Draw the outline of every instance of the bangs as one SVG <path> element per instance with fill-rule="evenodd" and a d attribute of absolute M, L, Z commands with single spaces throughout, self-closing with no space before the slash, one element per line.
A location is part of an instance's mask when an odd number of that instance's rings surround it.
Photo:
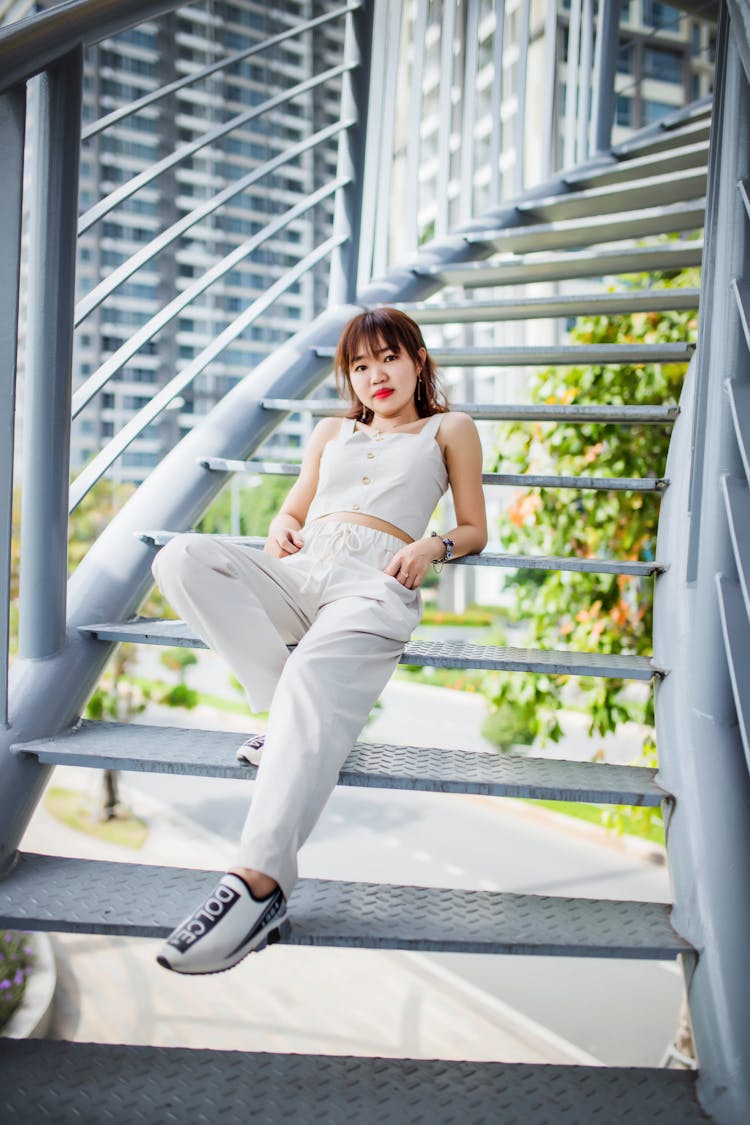
<path fill-rule="evenodd" d="M 357 356 L 368 354 L 374 356 L 385 347 L 397 352 L 405 351 L 410 355 L 417 352 L 420 345 L 414 346 L 415 342 L 408 339 L 406 332 L 400 330 L 400 322 L 394 318 L 392 310 L 379 309 L 370 311 L 356 318 L 347 326 L 339 342 L 336 359 L 338 368 L 343 374 L 348 375 Z"/>

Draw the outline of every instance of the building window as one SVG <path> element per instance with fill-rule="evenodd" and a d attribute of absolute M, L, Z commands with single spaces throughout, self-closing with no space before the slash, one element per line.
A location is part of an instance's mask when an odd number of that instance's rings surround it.
<path fill-rule="evenodd" d="M 654 47 L 645 47 L 643 54 L 644 75 L 648 78 L 679 85 L 683 84 L 683 60 L 681 55 L 675 52 Z"/>
<path fill-rule="evenodd" d="M 617 60 L 617 72 L 621 74 L 633 74 L 633 43 L 628 41 L 626 42 L 621 42 L 619 46 Z"/>
<path fill-rule="evenodd" d="M 674 104 L 664 103 L 659 101 L 643 100 L 643 124 L 648 125 L 653 124 L 667 115 L 674 112 L 677 108 Z"/>
<path fill-rule="evenodd" d="M 660 30 L 672 30 L 676 31 L 679 29 L 680 13 L 675 8 L 658 0 L 644 0 L 643 7 L 643 21 L 645 25 Z"/>
<path fill-rule="evenodd" d="M 633 123 L 633 102 L 632 98 L 618 94 L 616 101 L 616 107 L 615 120 L 617 125 L 627 127 L 631 127 Z"/>

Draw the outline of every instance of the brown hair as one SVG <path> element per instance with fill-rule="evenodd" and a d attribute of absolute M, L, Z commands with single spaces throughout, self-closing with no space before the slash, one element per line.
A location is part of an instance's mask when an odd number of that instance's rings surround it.
<path fill-rule="evenodd" d="M 415 393 L 415 405 L 419 417 L 427 417 L 437 413 L 448 412 L 450 408 L 438 384 L 436 368 L 428 351 L 424 361 L 419 354 L 421 347 L 426 349 L 420 327 L 406 313 L 394 308 L 385 307 L 363 312 L 351 319 L 344 328 L 338 344 L 335 360 L 336 381 L 341 397 L 350 399 L 350 408 L 346 416 L 370 424 L 374 414 L 359 401 L 353 389 L 350 373 L 355 357 L 365 351 L 373 355 L 385 346 L 396 352 L 404 351 L 421 370 Z"/>

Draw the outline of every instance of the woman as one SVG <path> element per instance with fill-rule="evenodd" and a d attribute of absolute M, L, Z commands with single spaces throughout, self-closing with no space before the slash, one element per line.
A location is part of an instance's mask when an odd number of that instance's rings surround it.
<path fill-rule="evenodd" d="M 176 536 L 157 556 L 153 573 L 166 597 L 211 648 L 225 658 L 243 685 L 253 710 L 271 710 L 251 807 L 241 839 L 238 861 L 206 901 L 177 928 L 161 948 L 157 961 L 165 967 L 185 974 L 224 971 L 264 944 L 284 922 L 287 901 L 297 878 L 297 853 L 315 825 L 371 709 L 387 683 L 421 614 L 421 585 L 431 565 L 483 550 L 487 537 L 481 474 L 482 454 L 477 428 L 467 414 L 449 412 L 437 387 L 435 369 L 416 323 L 399 310 L 384 308 L 359 314 L 345 326 L 335 358 L 337 378 L 353 404 L 347 418 L 323 418 L 313 431 L 298 478 L 270 527 L 264 551 L 192 534 Z M 450 484 L 458 524 L 444 536 L 423 536 L 427 522 Z M 237 752 L 241 760 L 256 761 L 263 740 L 250 740 Z"/>

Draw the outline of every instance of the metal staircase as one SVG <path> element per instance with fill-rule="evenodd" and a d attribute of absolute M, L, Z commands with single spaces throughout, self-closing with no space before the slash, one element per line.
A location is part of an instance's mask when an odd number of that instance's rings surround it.
<path fill-rule="evenodd" d="M 492 552 L 458 560 L 458 566 L 524 567 L 654 576 L 657 622 L 653 658 L 413 641 L 402 658 L 409 664 L 638 679 L 657 684 L 660 773 L 641 768 L 358 743 L 341 771 L 341 785 L 664 807 L 676 905 L 303 880 L 291 898 L 288 943 L 397 949 L 681 960 L 686 972 L 700 1072 L 291 1056 L 45 1042 L 5 1043 L 0 1051 L 0 1103 L 8 1120 L 100 1120 L 160 1122 L 175 1114 L 189 1120 L 245 1120 L 250 1103 L 264 1120 L 576 1123 L 590 1121 L 740 1122 L 750 1110 L 744 944 L 750 928 L 748 775 L 747 673 L 750 668 L 747 522 L 750 445 L 747 204 L 750 181 L 750 28 L 744 8 L 734 1 L 721 9 L 716 107 L 699 103 L 615 149 L 600 146 L 579 163 L 431 241 L 357 288 L 369 202 L 359 186 L 372 155 L 353 139 L 352 123 L 366 118 L 368 64 L 376 68 L 386 43 L 379 5 L 351 3 L 338 16 L 346 22 L 340 143 L 333 236 L 289 271 L 295 277 L 333 255 L 330 308 L 255 369 L 158 466 L 96 543 L 64 589 L 65 545 L 58 534 L 67 513 L 67 438 L 51 450 L 32 445 L 24 476 L 24 550 L 20 654 L 11 671 L 8 717 L 0 731 L 1 925 L 51 931 L 162 936 L 214 877 L 214 873 L 18 853 L 23 832 L 54 764 L 251 779 L 256 771 L 236 765 L 235 736 L 79 721 L 80 710 L 116 642 L 200 646 L 183 623 L 133 618 L 149 584 L 153 555 L 175 532 L 190 529 L 233 472 L 294 474 L 296 466 L 253 458 L 265 439 L 289 412 L 330 413 L 330 403 L 310 396 L 327 376 L 338 331 L 359 306 L 399 302 L 424 325 L 465 325 L 610 312 L 695 308 L 697 291 L 595 287 L 596 280 L 705 263 L 700 300 L 703 320 L 697 356 L 689 344 L 590 347 L 436 347 L 443 366 L 691 362 L 682 407 L 463 405 L 475 418 L 673 425 L 671 460 L 645 479 L 484 474 L 486 485 L 653 492 L 665 496 L 657 561 L 522 557 Z M 11 60 L 0 122 L 8 164 L 22 170 L 23 80 L 46 67 L 48 99 L 35 107 L 53 152 L 70 134 L 76 104 L 59 109 L 60 90 L 75 88 L 81 45 L 173 8 L 169 3 L 112 3 L 107 18 L 83 0 L 0 35 L 0 61 Z M 27 363 L 32 444 L 71 408 L 65 363 L 47 369 L 32 357 Z M 696 605 L 703 646 L 718 669 L 707 677 L 699 729 L 686 702 L 697 684 L 691 614 Z M 32 262 L 71 271 L 70 250 L 60 232 L 31 249 Z M 126 445 L 122 440 L 72 487 L 73 506 Z M 616 5 L 601 0 L 597 59 L 616 33 Z M 593 292 L 540 294 L 528 286 L 589 278 Z M 10 206 L 2 237 L 16 249 L 7 277 L 18 271 L 20 232 Z M 52 297 L 39 289 L 28 332 L 40 332 Z M 183 372 L 143 421 L 155 416 L 189 378 Z M 697 732 L 722 750 L 720 764 L 701 753 Z M 72 302 L 57 313 L 63 339 L 72 331 Z M 599 61 L 598 80 L 605 87 L 614 69 Z M 698 237 L 708 205 L 706 251 Z M 502 296 L 503 287 L 521 285 L 524 295 Z M 461 298 L 431 299 L 460 286 Z M 9 486 L 1 510 L 9 531 Z M 727 311 L 730 280 L 737 303 Z"/>

